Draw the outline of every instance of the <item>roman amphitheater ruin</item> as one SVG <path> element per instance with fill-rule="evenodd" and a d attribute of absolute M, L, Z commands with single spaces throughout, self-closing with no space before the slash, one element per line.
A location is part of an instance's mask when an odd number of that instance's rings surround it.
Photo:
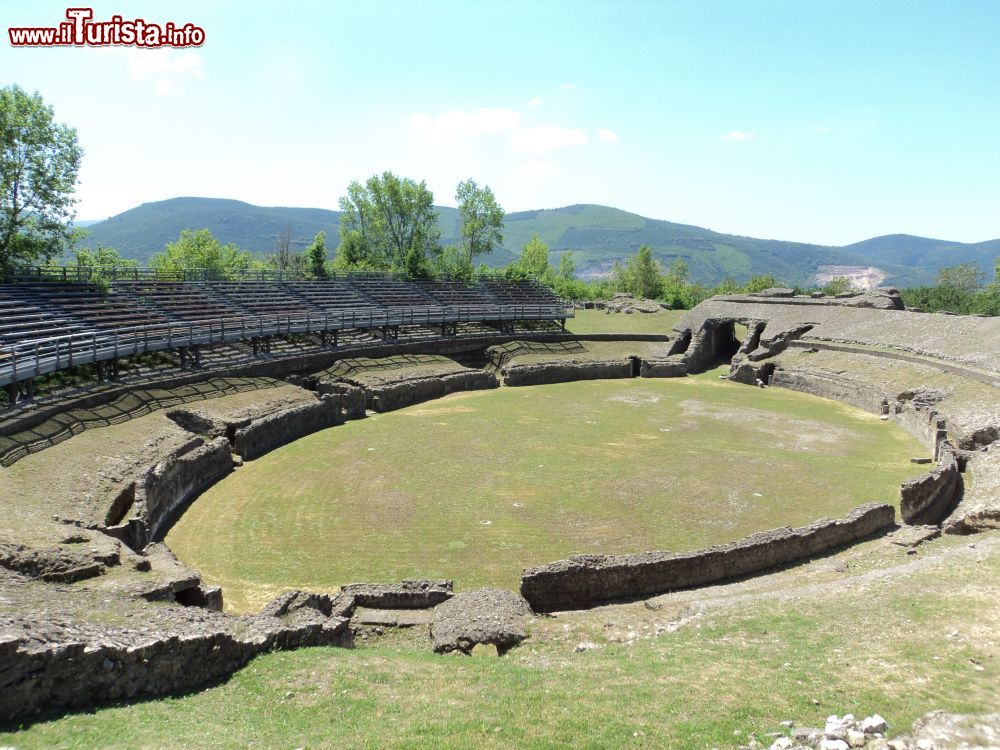
<path fill-rule="evenodd" d="M 528 616 L 661 596 L 787 568 L 870 538 L 988 534 L 1000 524 L 1000 319 L 906 311 L 893 289 L 837 298 L 796 297 L 788 290 L 712 298 L 686 313 L 673 330 L 657 335 L 574 335 L 564 329 L 574 310 L 536 283 L 495 280 L 471 284 L 354 277 L 322 281 L 177 282 L 147 279 L 117 280 L 107 295 L 87 284 L 27 281 L 0 286 L 0 382 L 7 391 L 7 407 L 0 419 L 0 721 L 28 716 L 39 710 L 92 706 L 188 690 L 231 674 L 261 652 L 319 645 L 350 648 L 362 611 L 379 610 L 429 623 L 427 646 L 441 652 L 470 651 L 479 643 L 493 644 L 501 654 L 525 641 Z M 710 548 L 684 552 L 622 550 L 620 554 L 581 553 L 524 569 L 518 592 L 489 588 L 467 591 L 462 580 L 343 581 L 338 591 L 286 591 L 253 615 L 223 611 L 225 593 L 172 553 L 163 539 L 198 496 L 242 466 L 307 435 L 458 392 L 599 379 L 684 378 L 720 365 L 727 362 L 726 379 L 753 388 L 788 389 L 843 402 L 902 428 L 925 447 L 927 465 L 899 487 L 899 517 L 893 504 L 863 501 L 842 517 L 753 533 Z M 57 376 L 86 367 L 96 382 L 61 385 Z"/>

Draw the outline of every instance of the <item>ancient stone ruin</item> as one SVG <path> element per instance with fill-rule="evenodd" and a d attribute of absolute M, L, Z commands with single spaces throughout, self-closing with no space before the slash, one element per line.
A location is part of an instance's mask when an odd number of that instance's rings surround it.
<path fill-rule="evenodd" d="M 133 385 L 119 385 L 11 415 L 0 426 L 0 506 L 9 525 L 0 531 L 0 581 L 5 599 L 0 615 L 0 720 L 23 716 L 44 707 L 75 707 L 187 689 L 224 677 L 263 651 L 309 645 L 350 646 L 360 611 L 388 611 L 396 621 L 425 617 L 437 652 L 467 652 L 488 643 L 501 654 L 524 640 L 528 615 L 636 598 L 764 573 L 894 529 L 896 523 L 964 535 L 1000 527 L 1000 319 L 914 313 L 901 309 L 898 295 L 886 290 L 836 299 L 799 298 L 782 289 L 758 295 L 711 298 L 686 314 L 674 331 L 651 337 L 589 337 L 620 342 L 630 353 L 598 358 L 588 353 L 587 340 L 559 330 L 483 331 L 425 341 L 384 338 L 303 353 L 274 354 L 240 365 L 221 358 L 219 366 Z M 519 594 L 492 589 L 454 594 L 451 581 L 347 582 L 336 592 L 287 592 L 252 616 L 222 614 L 224 592 L 207 585 L 161 542 L 168 528 L 204 490 L 240 465 L 310 433 L 458 391 L 599 378 L 681 377 L 729 362 L 728 379 L 751 386 L 788 388 L 841 401 L 898 424 L 922 442 L 932 463 L 926 473 L 902 485 L 901 520 L 887 504 L 860 504 L 848 517 L 762 532 L 729 544 L 685 554 L 584 555 L 525 570 Z M 83 451 L 100 439 L 115 445 L 115 458 L 59 463 L 60 482 L 46 483 L 47 460 L 68 440 Z M 135 435 L 117 446 L 113 425 L 144 415 Z M 108 626 L 90 616 L 97 601 L 131 625 Z M 403 355 L 431 357 L 420 361 L 392 360 Z M 366 366 L 347 366 L 360 356 L 371 360 Z"/>

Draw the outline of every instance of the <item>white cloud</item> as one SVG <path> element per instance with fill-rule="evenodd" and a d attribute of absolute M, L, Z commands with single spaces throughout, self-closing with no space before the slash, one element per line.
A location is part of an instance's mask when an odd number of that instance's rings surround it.
<path fill-rule="evenodd" d="M 747 131 L 733 130 L 719 138 L 724 141 L 743 141 L 750 140 L 756 137 L 756 133 Z"/>
<path fill-rule="evenodd" d="M 831 132 L 833 129 L 832 127 L 824 125 L 814 125 L 812 129 L 817 133 L 823 134 Z"/>
<path fill-rule="evenodd" d="M 518 113 L 508 109 L 494 109 L 482 108 L 474 112 L 468 112 L 457 110 L 446 112 L 435 117 L 422 113 L 414 115 L 410 118 L 410 124 L 427 142 L 437 145 L 449 144 L 467 138 L 514 129 L 518 126 L 521 117 Z"/>
<path fill-rule="evenodd" d="M 602 128 L 598 128 L 597 131 L 598 138 L 604 143 L 618 142 L 619 138 L 617 134 L 609 129 Z"/>
<path fill-rule="evenodd" d="M 522 153 L 540 154 L 557 149 L 584 145 L 589 141 L 586 134 L 583 130 L 547 125 L 526 128 L 516 131 L 511 138 L 511 144 L 514 151 Z"/>
<path fill-rule="evenodd" d="M 167 49 L 129 50 L 127 66 L 133 78 L 140 79 L 149 76 L 157 76 L 156 91 L 162 95 L 178 95 L 184 91 L 184 79 L 205 77 L 202 57 L 194 51 L 183 52 Z"/>
<path fill-rule="evenodd" d="M 571 91 L 576 89 L 576 85 L 572 83 L 563 83 L 560 88 L 564 91 Z"/>
<path fill-rule="evenodd" d="M 529 107 L 536 107 L 540 105 L 543 101 L 541 97 L 535 95 L 528 103 Z"/>
<path fill-rule="evenodd" d="M 558 166 L 550 162 L 544 161 L 529 161 L 521 164 L 520 170 L 522 174 L 529 176 L 548 176 L 558 174 L 560 171 Z"/>

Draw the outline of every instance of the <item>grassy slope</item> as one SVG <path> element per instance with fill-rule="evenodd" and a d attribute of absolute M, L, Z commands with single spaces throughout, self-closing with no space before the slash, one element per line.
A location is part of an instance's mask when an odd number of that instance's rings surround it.
<path fill-rule="evenodd" d="M 673 327 L 683 316 L 686 310 L 663 310 L 653 313 L 634 313 L 630 315 L 615 313 L 608 314 L 603 310 L 589 309 L 591 310 L 576 310 L 573 318 L 567 320 L 567 330 L 578 335 L 605 333 L 637 333 L 670 334 Z"/>
<path fill-rule="evenodd" d="M 225 590 L 231 606 L 254 609 L 286 586 L 327 589 L 352 581 L 388 581 L 409 577 L 454 578 L 461 589 L 490 583 L 516 589 L 522 568 L 578 553 L 661 549 L 684 550 L 730 541 L 757 530 L 808 523 L 821 516 L 841 516 L 861 501 L 896 501 L 899 481 L 917 472 L 908 457 L 923 452 L 909 436 L 876 418 L 826 400 L 780 390 L 759 390 L 720 381 L 710 373 L 682 380 L 602 381 L 462 394 L 314 434 L 247 465 L 202 496 L 167 537 L 172 550 Z"/>
<path fill-rule="evenodd" d="M 829 713 L 882 714 L 890 720 L 892 734 L 907 730 L 913 720 L 933 708 L 964 712 L 992 711 L 1000 684 L 995 623 L 1000 614 L 994 583 L 1000 576 L 998 544 L 968 550 L 966 539 L 943 538 L 922 549 L 918 559 L 951 549 L 962 554 L 898 574 L 862 580 L 852 569 L 911 561 L 902 550 L 873 542 L 873 551 L 851 558 L 852 573 L 828 573 L 846 584 L 839 588 L 795 591 L 786 599 L 740 600 L 657 634 L 654 626 L 676 619 L 676 615 L 632 605 L 542 619 L 533 624 L 533 639 L 501 660 L 434 656 L 424 644 L 382 643 L 353 650 L 311 649 L 262 656 L 220 686 L 184 696 L 68 715 L 13 734 L 0 733 L 0 743 L 21 748 L 159 747 L 458 748 L 541 748 L 590 747 L 731 748 L 792 718 L 807 726 L 821 726 Z M 639 632 L 632 646 L 609 641 L 629 629 Z M 576 642 L 594 640 L 602 647 L 573 654 Z M 774 575 L 776 586 L 786 576 L 805 577 L 804 570 Z"/>

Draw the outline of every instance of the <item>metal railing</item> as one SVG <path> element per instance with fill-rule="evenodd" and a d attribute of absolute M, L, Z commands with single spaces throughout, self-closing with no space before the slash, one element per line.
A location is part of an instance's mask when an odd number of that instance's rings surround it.
<path fill-rule="evenodd" d="M 572 310 L 561 304 L 544 305 L 502 304 L 498 305 L 464 305 L 437 307 L 410 307 L 362 308 L 321 313 L 245 316 L 199 321 L 167 323 L 88 331 L 41 338 L 0 345 L 0 386 L 5 386 L 75 366 L 113 360 L 151 352 L 250 340 L 262 337 L 355 330 L 365 330 L 401 326 L 430 326 L 479 322 L 508 322 L 536 320 L 559 320 L 574 316 Z"/>

